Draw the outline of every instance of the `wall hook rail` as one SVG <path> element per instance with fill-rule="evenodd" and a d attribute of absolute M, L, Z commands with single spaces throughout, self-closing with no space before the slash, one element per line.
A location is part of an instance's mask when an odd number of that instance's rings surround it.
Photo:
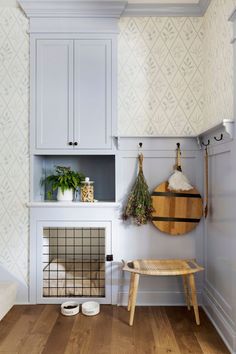
<path fill-rule="evenodd" d="M 218 138 L 214 136 L 215 141 L 221 141 L 223 138 L 223 133 L 221 133 L 220 138 Z"/>
<path fill-rule="evenodd" d="M 202 145 L 206 147 L 210 145 L 210 141 L 209 138 L 206 144 L 203 142 L 202 141 Z"/>

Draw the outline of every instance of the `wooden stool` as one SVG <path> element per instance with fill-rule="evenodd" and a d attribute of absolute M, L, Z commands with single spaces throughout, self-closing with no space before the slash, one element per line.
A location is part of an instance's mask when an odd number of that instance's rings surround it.
<path fill-rule="evenodd" d="M 130 313 L 129 325 L 132 326 L 133 324 L 136 301 L 137 294 L 140 275 L 161 276 L 182 276 L 185 296 L 188 310 L 190 310 L 191 305 L 193 306 L 197 325 L 201 324 L 200 323 L 197 299 L 196 289 L 195 284 L 194 273 L 204 270 L 204 268 L 198 265 L 195 260 L 167 259 L 159 259 L 157 260 L 137 260 L 129 262 L 124 262 L 123 270 L 131 273 L 130 282 L 128 305 L 128 310 Z"/>

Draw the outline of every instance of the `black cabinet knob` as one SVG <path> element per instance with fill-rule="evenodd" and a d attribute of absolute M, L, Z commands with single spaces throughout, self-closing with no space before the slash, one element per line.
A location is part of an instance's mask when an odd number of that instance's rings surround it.
<path fill-rule="evenodd" d="M 77 146 L 78 144 L 78 142 L 74 142 L 74 145 Z"/>
<path fill-rule="evenodd" d="M 69 145 L 72 146 L 74 144 L 71 142 L 69 142 Z"/>

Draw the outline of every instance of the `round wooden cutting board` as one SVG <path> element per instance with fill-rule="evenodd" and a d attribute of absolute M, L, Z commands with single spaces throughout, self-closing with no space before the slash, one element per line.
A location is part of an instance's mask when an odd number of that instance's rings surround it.
<path fill-rule="evenodd" d="M 201 196 L 198 191 L 198 190 L 194 188 L 188 191 L 170 191 L 168 188 L 168 182 L 165 182 L 156 187 L 156 188 L 152 194 L 152 198 L 154 211 L 152 215 L 153 217 L 152 221 L 155 226 L 161 231 L 168 234 L 173 235 L 180 235 L 185 234 L 193 230 L 198 224 L 203 214 L 203 204 Z"/>

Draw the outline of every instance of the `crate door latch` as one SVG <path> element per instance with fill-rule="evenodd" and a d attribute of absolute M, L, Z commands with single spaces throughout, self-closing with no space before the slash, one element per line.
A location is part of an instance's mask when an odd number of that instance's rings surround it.
<path fill-rule="evenodd" d="M 112 254 L 110 255 L 106 255 L 106 261 L 108 262 L 112 262 L 113 260 L 113 255 Z"/>

